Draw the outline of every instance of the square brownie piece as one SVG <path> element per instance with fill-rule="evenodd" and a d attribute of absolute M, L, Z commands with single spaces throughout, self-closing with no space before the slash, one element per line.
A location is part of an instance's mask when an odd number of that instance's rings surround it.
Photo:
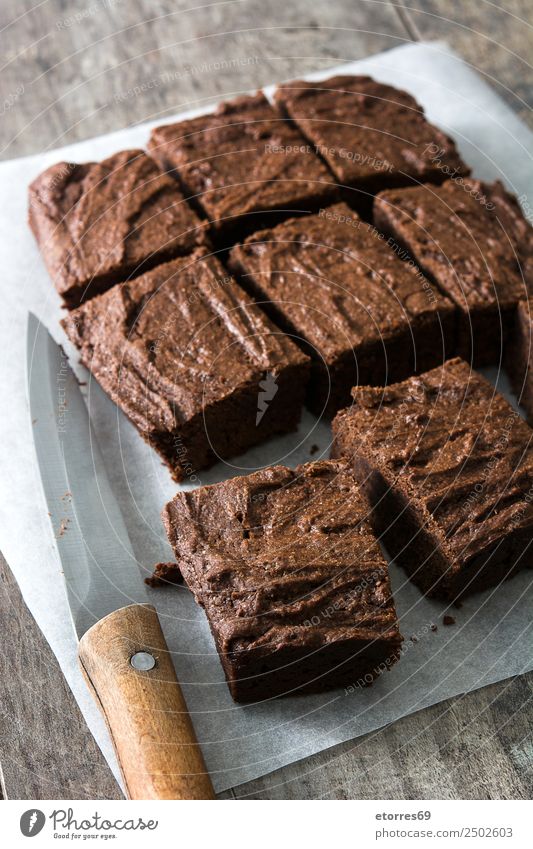
<path fill-rule="evenodd" d="M 187 254 L 207 241 L 205 226 L 185 201 L 174 180 L 161 172 L 156 163 L 141 150 L 125 150 L 100 162 L 80 164 L 61 162 L 44 171 L 31 184 L 29 190 L 29 222 L 55 286 L 68 307 L 73 308 L 116 283 L 174 257 Z"/>
<path fill-rule="evenodd" d="M 367 76 L 340 75 L 321 82 L 293 81 L 279 86 L 275 94 L 275 100 L 283 112 L 291 118 L 327 163 L 341 186 L 362 190 L 362 195 L 376 192 L 386 188 L 424 181 L 440 183 L 451 173 L 468 173 L 468 169 L 462 161 L 451 138 L 426 120 L 423 109 L 411 95 L 404 91 L 379 82 Z"/>
<path fill-rule="evenodd" d="M 105 390 L 133 422 L 147 442 L 160 453 L 176 479 L 197 480 L 197 470 L 240 453 L 274 434 L 295 430 L 298 424 L 308 376 L 308 358 L 290 339 L 278 330 L 233 280 L 216 259 L 201 250 L 191 255 L 162 265 L 91 300 L 61 322 L 69 338 L 81 351 L 81 359 Z"/>
<path fill-rule="evenodd" d="M 371 501 L 375 526 L 390 553 L 425 594 L 452 600 L 499 583 L 521 569 L 533 566 L 533 504 L 531 495 L 533 480 L 533 431 L 496 390 L 464 362 L 457 358 L 427 373 L 386 388 L 355 388 L 353 409 L 340 412 L 334 421 L 334 455 L 349 462 Z"/>
<path fill-rule="evenodd" d="M 336 186 L 327 169 L 295 127 L 281 117 L 261 93 L 224 103 L 212 114 L 156 128 L 152 133 L 148 147 L 151 154 L 165 170 L 173 171 L 186 193 L 209 220 L 215 233 L 231 237 L 257 229 L 298 210 L 313 210 L 337 197 Z"/>
<path fill-rule="evenodd" d="M 455 309 L 416 268 L 401 260 L 373 226 L 363 221 L 344 204 L 338 204 L 313 215 L 291 219 L 272 229 L 258 232 L 230 252 L 230 266 L 277 324 L 294 338 L 313 359 L 308 399 L 309 408 L 316 414 L 332 415 L 350 402 L 350 390 L 355 384 L 378 385 L 403 379 L 417 370 L 427 370 L 453 354 Z"/>
<path fill-rule="evenodd" d="M 529 423 L 533 425 L 533 296 L 519 303 L 515 318 L 515 323 L 506 353 L 506 367 L 510 377 L 513 390 L 516 394 L 519 402 L 526 412 Z"/>
<path fill-rule="evenodd" d="M 457 352 L 462 358 L 478 366 L 500 363 L 518 301 L 526 295 L 527 254 L 531 227 L 524 218 L 515 200 L 499 183 L 489 184 L 470 179 L 466 180 L 450 180 L 438 187 L 429 185 L 383 192 L 377 196 L 374 205 L 374 221 L 376 226 L 405 248 L 424 273 L 457 305 L 459 318 L 458 325 Z"/>
<path fill-rule="evenodd" d="M 163 521 L 186 583 L 205 610 L 233 699 L 244 702 L 325 689 L 348 684 L 368 684 L 398 659 L 401 642 L 386 563 L 367 519 L 367 504 L 351 471 L 341 463 L 324 461 L 302 465 L 292 470 L 280 465 L 189 492 L 179 492 L 163 511 Z"/>

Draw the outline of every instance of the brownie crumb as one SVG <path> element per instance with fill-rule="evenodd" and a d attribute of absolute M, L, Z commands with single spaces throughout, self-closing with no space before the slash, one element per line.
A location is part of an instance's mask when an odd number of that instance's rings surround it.
<path fill-rule="evenodd" d="M 68 518 L 63 518 L 60 523 L 57 535 L 58 539 L 59 538 L 63 537 L 68 528 L 69 522 L 70 524 L 70 519 Z"/>
<path fill-rule="evenodd" d="M 311 456 L 315 455 L 318 451 L 319 450 L 319 446 L 317 444 L 313 444 L 310 449 L 309 453 Z"/>
<path fill-rule="evenodd" d="M 430 627 L 430 630 L 434 632 L 437 632 L 438 628 L 436 624 L 432 623 Z"/>
<path fill-rule="evenodd" d="M 410 638 L 413 643 L 417 643 L 419 638 L 414 635 L 412 635 L 411 638 Z"/>
<path fill-rule="evenodd" d="M 172 562 L 161 562 L 155 564 L 152 575 L 144 579 L 145 583 L 152 588 L 170 584 L 183 584 L 183 577 L 176 563 Z"/>
<path fill-rule="evenodd" d="M 443 618 L 443 625 L 447 626 L 454 625 L 456 621 L 455 617 L 448 615 L 444 615 Z"/>
<path fill-rule="evenodd" d="M 164 582 L 160 579 L 154 576 L 154 575 L 150 575 L 152 576 L 146 577 L 144 579 L 145 584 L 153 588 L 157 587 L 162 586 Z"/>

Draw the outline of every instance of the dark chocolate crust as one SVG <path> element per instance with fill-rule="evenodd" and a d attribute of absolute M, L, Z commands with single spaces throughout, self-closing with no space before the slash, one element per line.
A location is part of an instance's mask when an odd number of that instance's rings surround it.
<path fill-rule="evenodd" d="M 421 269 L 457 306 L 459 315 L 457 347 L 458 355 L 477 366 L 488 365 L 501 362 L 503 348 L 509 335 L 518 301 L 526 296 L 526 275 L 531 274 L 531 227 L 524 218 L 516 201 L 499 183 L 488 184 L 469 179 L 450 180 L 438 187 L 428 185 L 385 192 L 377 196 L 374 205 L 374 221 L 377 227 L 392 237 L 406 249 Z"/>
<path fill-rule="evenodd" d="M 331 415 L 350 403 L 350 391 L 353 385 L 380 385 L 400 380 L 415 372 L 429 369 L 454 353 L 455 308 L 416 268 L 401 260 L 374 226 L 364 222 L 344 204 L 338 204 L 313 215 L 291 219 L 272 229 L 260 231 L 232 249 L 229 262 L 243 286 L 252 293 L 277 324 L 294 338 L 314 360 L 307 404 L 314 413 Z"/>
<path fill-rule="evenodd" d="M 519 304 L 515 318 L 515 322 L 507 350 L 505 365 L 510 377 L 513 390 L 517 396 L 519 402 L 527 414 L 528 422 L 533 425 L 533 296 Z"/>
<path fill-rule="evenodd" d="M 275 100 L 282 112 L 290 117 L 323 157 L 341 185 L 373 193 L 388 187 L 408 185 L 413 182 L 426 181 L 440 183 L 451 173 L 468 173 L 468 168 L 462 161 L 451 138 L 427 121 L 422 108 L 413 97 L 406 92 L 364 76 L 347 76 L 333 77 L 322 82 L 293 81 L 279 86 L 275 94 Z"/>
<path fill-rule="evenodd" d="M 68 307 L 73 308 L 116 283 L 174 257 L 187 254 L 200 245 L 207 243 L 206 228 L 185 201 L 175 182 L 169 176 L 162 173 L 154 161 L 141 150 L 125 150 L 97 163 L 58 163 L 39 175 L 29 187 L 29 222 L 55 286 Z"/>
<path fill-rule="evenodd" d="M 286 216 L 298 210 L 313 210 L 337 197 L 337 188 L 328 170 L 310 148 L 297 130 L 277 113 L 262 93 L 221 104 L 213 114 L 157 128 L 152 133 L 148 147 L 151 154 L 165 170 L 172 171 L 189 197 L 210 221 L 215 234 L 241 235 L 265 225 L 265 219 L 275 222 L 277 217 Z"/>
<path fill-rule="evenodd" d="M 234 700 L 246 702 L 346 685 L 367 684 L 397 660 L 402 640 L 398 628 L 386 563 L 366 517 L 367 506 L 352 473 L 341 463 L 324 461 L 300 466 L 293 471 L 280 465 L 190 492 L 179 492 L 163 511 L 163 521 L 186 583 L 205 610 Z"/>
<path fill-rule="evenodd" d="M 178 481 L 185 477 L 195 481 L 197 470 L 237 454 L 272 435 L 297 428 L 308 375 L 308 358 L 279 331 L 233 280 L 216 259 L 201 250 L 187 257 L 162 265 L 95 298 L 70 314 L 62 323 L 71 341 L 81 350 L 81 358 L 105 390 L 137 427 L 143 437 L 158 450 Z M 261 406 L 265 379 L 272 389 L 267 405 Z"/>
<path fill-rule="evenodd" d="M 427 373 L 386 388 L 355 388 L 353 409 L 340 412 L 333 423 L 334 437 L 333 455 L 350 462 L 374 509 L 371 516 L 389 551 L 424 593 L 452 600 L 498 583 L 522 568 L 533 566 L 533 501 L 530 494 L 533 481 L 533 431 L 488 382 L 457 358 Z"/>

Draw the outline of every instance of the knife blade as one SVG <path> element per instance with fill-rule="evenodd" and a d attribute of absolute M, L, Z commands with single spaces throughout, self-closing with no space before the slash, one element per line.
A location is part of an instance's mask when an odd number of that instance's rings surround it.
<path fill-rule="evenodd" d="M 30 313 L 28 321 L 28 392 L 31 418 L 34 422 L 34 441 L 43 487 L 65 580 L 73 622 L 79 640 L 89 628 L 106 615 L 127 604 L 148 602 L 121 513 L 109 485 L 103 460 L 78 383 L 65 354 L 38 319 Z"/>
<path fill-rule="evenodd" d="M 27 373 L 28 395 L 38 467 L 65 582 L 71 616 L 79 644 L 79 658 L 83 674 L 108 724 L 129 798 L 177 799 L 209 799 L 215 796 L 155 610 L 147 601 L 147 596 L 123 518 L 107 477 L 106 468 L 81 390 L 65 354 L 40 321 L 29 312 L 27 330 Z"/>

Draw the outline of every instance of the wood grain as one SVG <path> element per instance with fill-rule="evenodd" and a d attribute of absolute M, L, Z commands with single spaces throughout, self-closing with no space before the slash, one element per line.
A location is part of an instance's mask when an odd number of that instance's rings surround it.
<path fill-rule="evenodd" d="M 402 4 L 407 13 L 406 19 L 413 34 L 424 39 L 445 39 L 498 92 L 529 126 L 533 127 L 533 68 L 532 63 L 533 51 L 532 9 L 529 0 L 506 0 L 498 3 L 491 0 L 453 0 L 403 0 Z"/>
<path fill-rule="evenodd" d="M 3 775 L 3 789 L 10 799 L 120 799 L 122 794 L 87 726 L 51 650 L 27 609 L 15 580 L 4 559 L 0 553 L 0 631 L 2 638 L 0 657 L 0 759 Z"/>
<path fill-rule="evenodd" d="M 0 26 L 7 27 L 0 41 L 0 103 L 13 99 L 0 124 L 0 158 L 19 156 L 178 111 L 182 108 L 383 50 L 417 37 L 443 37 L 486 77 L 531 126 L 532 86 L 531 0 L 508 0 L 504 3 L 466 0 L 405 0 L 403 6 L 370 0 L 338 0 L 334 2 L 230 0 L 196 11 L 188 0 L 126 0 L 100 2 L 50 0 L 42 5 L 32 0 L 1 0 Z M 531 798 L 533 771 L 532 673 L 429 708 L 380 731 L 322 753 L 222 795 L 255 798 Z M 24 605 L 5 565 L 1 562 L 0 620 L 3 634 L 0 673 L 1 720 L 0 753 L 6 783 L 13 798 L 117 798 L 118 789 L 80 715 L 53 656 Z"/>
<path fill-rule="evenodd" d="M 73 0 L 67 3 L 53 0 L 38 5 L 32 0 L 1 0 L 0 26 L 7 26 L 0 40 L 0 102 L 24 88 L 8 113 L 9 120 L 0 121 L 0 158 L 8 158 L 54 147 L 147 120 L 161 118 L 171 113 L 344 61 L 348 61 L 404 43 L 407 35 L 393 8 L 386 3 L 342 0 L 333 3 L 273 0 L 219 0 L 208 4 L 183 0 Z M 20 14 L 35 7 L 26 17 Z"/>
<path fill-rule="evenodd" d="M 130 605 L 106 616 L 84 634 L 79 645 L 79 657 L 84 675 L 105 718 L 111 735 L 129 798 L 140 800 L 146 799 L 205 800 L 214 798 L 213 789 L 160 625 L 155 608 L 150 605 Z M 139 652 L 149 653 L 156 661 L 154 668 L 144 671 L 135 670 L 129 660 Z"/>
<path fill-rule="evenodd" d="M 533 674 L 530 673 L 436 705 L 405 718 L 388 727 L 289 766 L 235 789 L 228 795 L 240 798 L 266 799 L 530 799 L 533 791 L 533 736 L 532 720 Z"/>

